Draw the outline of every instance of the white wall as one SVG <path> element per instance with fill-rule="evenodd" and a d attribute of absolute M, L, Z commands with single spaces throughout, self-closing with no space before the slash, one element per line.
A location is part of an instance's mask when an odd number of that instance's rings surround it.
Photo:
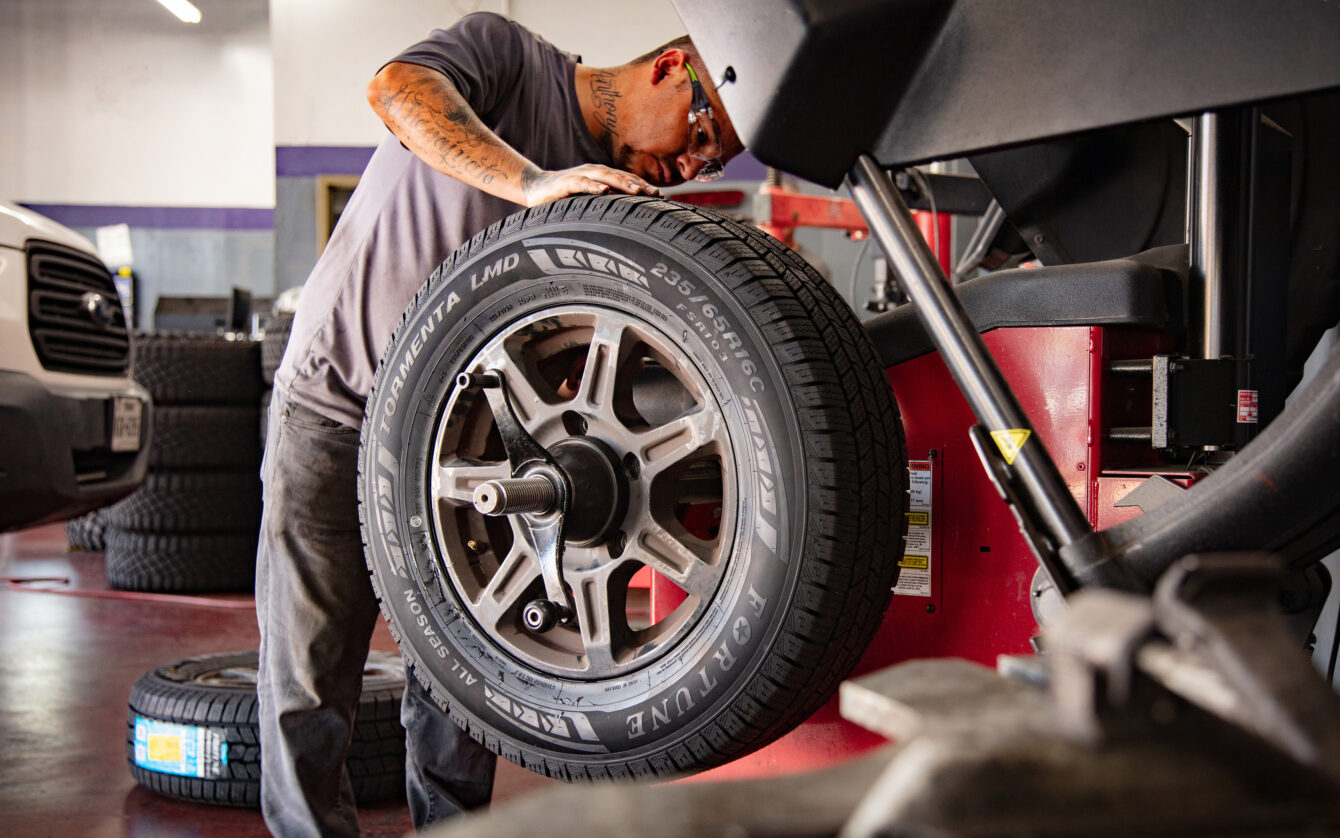
<path fill-rule="evenodd" d="M 609 66 L 623 63 L 684 34 L 685 29 L 668 0 L 510 0 L 511 16 L 564 49 L 581 54 L 585 63 L 595 66 Z"/>
<path fill-rule="evenodd" d="M 366 104 L 364 93 L 367 83 L 382 64 L 436 28 L 445 28 L 466 13 L 481 10 L 505 13 L 565 49 L 581 54 L 587 63 L 598 65 L 622 63 L 685 32 L 668 0 L 611 0 L 270 0 L 271 40 L 275 64 L 275 144 L 281 146 L 371 146 L 379 142 L 385 130 Z"/>
<path fill-rule="evenodd" d="M 0 10 L 0 196 L 25 202 L 150 206 L 274 207 L 273 73 L 270 49 L 267 0 L 196 0 L 204 20 L 195 26 L 180 23 L 153 0 L 2 0 Z"/>
<path fill-rule="evenodd" d="M 274 207 L 274 145 L 375 146 L 384 131 L 362 98 L 366 83 L 381 64 L 431 31 L 475 10 L 503 11 L 594 65 L 620 63 L 684 32 L 668 0 L 351 0 L 194 0 L 204 13 L 201 24 L 181 24 L 152 0 L 0 0 L 0 196 L 25 202 L 147 206 Z"/>

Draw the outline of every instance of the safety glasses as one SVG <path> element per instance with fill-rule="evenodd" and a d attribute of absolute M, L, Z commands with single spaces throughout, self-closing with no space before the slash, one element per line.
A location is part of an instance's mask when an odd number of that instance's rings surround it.
<path fill-rule="evenodd" d="M 692 98 L 688 116 L 689 129 L 687 149 L 689 156 L 702 163 L 693 178 L 697 181 L 711 181 L 720 178 L 724 172 L 724 166 L 720 158 L 722 154 L 721 132 L 708 97 L 693 67 L 686 62 L 685 66 L 691 83 Z"/>

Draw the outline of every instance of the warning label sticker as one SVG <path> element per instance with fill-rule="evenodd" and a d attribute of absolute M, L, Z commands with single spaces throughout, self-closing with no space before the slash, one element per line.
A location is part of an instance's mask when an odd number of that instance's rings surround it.
<path fill-rule="evenodd" d="M 993 430 L 989 433 L 996 443 L 1003 457 L 1008 465 L 1012 465 L 1020 451 L 1031 435 L 1031 431 L 1026 429 Z"/>
<path fill-rule="evenodd" d="M 900 572 L 898 582 L 894 589 L 895 595 L 931 597 L 931 557 L 933 553 L 932 518 L 933 472 L 930 460 L 909 461 L 909 492 L 907 517 L 907 533 L 902 557 L 899 562 Z"/>
<path fill-rule="evenodd" d="M 930 555 L 931 540 L 929 516 L 925 513 L 916 513 L 924 523 L 918 523 L 910 513 L 908 517 L 908 526 L 904 552 L 911 555 Z"/>
<path fill-rule="evenodd" d="M 1237 395 L 1237 424 L 1257 424 L 1259 420 L 1259 405 L 1258 390 L 1238 390 Z"/>

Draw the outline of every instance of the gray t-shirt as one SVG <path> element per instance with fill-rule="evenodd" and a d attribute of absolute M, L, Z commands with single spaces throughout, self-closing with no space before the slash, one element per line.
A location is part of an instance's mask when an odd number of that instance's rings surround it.
<path fill-rule="evenodd" d="M 378 362 L 404 311 L 432 271 L 459 246 L 488 225 L 523 207 L 490 195 L 434 170 L 388 134 L 374 153 L 325 250 L 303 288 L 288 346 L 275 380 L 298 403 L 352 427 L 359 428 Z M 392 60 L 425 66 L 445 74 L 480 117 L 498 136 L 539 167 L 554 170 L 592 162 L 609 164 L 609 159 L 588 130 L 579 108 L 573 74 L 579 58 L 564 52 L 515 23 L 492 13 L 477 13 L 465 17 L 447 31 L 440 30 Z"/>

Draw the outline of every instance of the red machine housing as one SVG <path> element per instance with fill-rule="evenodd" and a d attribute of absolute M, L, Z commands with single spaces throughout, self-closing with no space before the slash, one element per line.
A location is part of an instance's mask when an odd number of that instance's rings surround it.
<path fill-rule="evenodd" d="M 890 367 L 888 374 L 902 412 L 909 461 L 924 488 L 929 473 L 930 508 L 909 510 L 919 524 L 929 524 L 929 544 L 922 529 L 916 537 L 929 556 L 924 595 L 896 595 L 876 638 L 855 671 L 857 675 L 912 658 L 958 657 L 993 666 L 998 655 L 1029 653 L 1037 629 L 1030 601 L 1030 585 L 1038 564 L 1011 513 L 988 480 L 967 433 L 975 420 L 937 352 Z M 1149 357 L 1172 346 L 1169 337 L 1125 328 L 1079 327 L 1000 328 L 983 337 L 1088 519 L 1101 529 L 1141 513 L 1138 508 L 1113 505 L 1153 473 L 1185 486 L 1196 476 L 1162 467 L 1147 443 L 1109 441 L 1106 429 L 1149 424 L 1149 382 L 1108 372 L 1112 361 Z M 839 718 L 836 697 L 797 730 L 756 753 L 699 776 L 707 780 L 736 779 L 813 770 L 850 759 L 881 744 L 885 740 Z M 653 620 L 677 600 L 653 579 Z M 924 557 L 907 557 L 915 572 Z"/>

